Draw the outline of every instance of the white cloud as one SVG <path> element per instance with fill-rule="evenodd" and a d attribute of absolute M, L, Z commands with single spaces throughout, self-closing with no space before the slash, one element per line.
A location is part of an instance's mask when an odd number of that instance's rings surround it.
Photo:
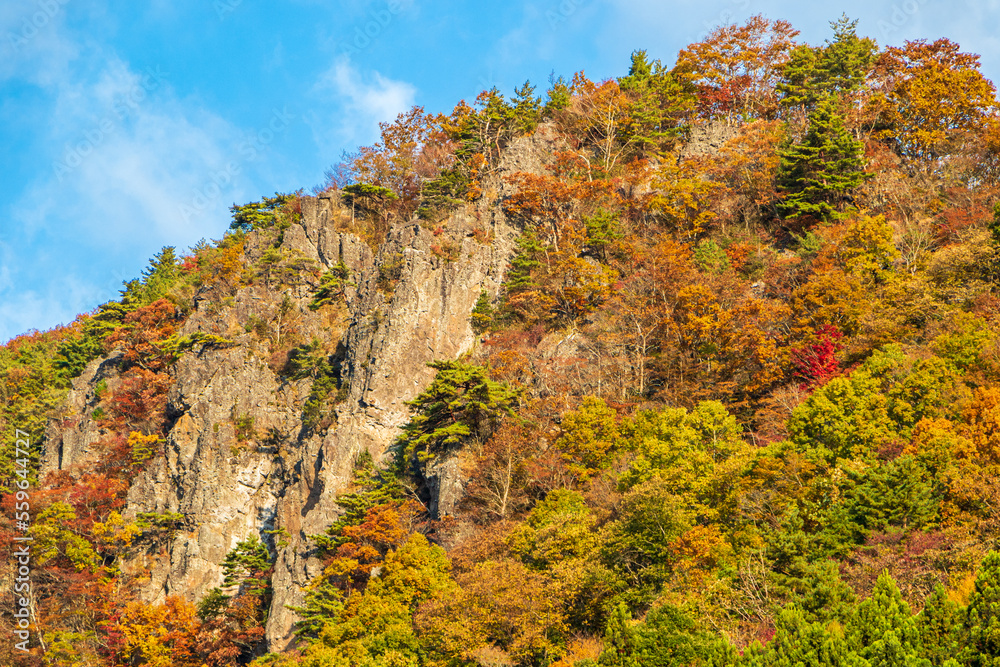
<path fill-rule="evenodd" d="M 50 85 L 64 77 L 72 61 L 79 57 L 79 45 L 67 36 L 65 26 L 66 0 L 50 0 L 46 2 L 5 2 L 0 5 L 0 82 L 11 79 L 21 79 L 37 85 Z"/>
<path fill-rule="evenodd" d="M 250 132 L 204 109 L 198 101 L 178 98 L 171 87 L 169 73 L 154 69 L 138 71 L 111 55 L 95 73 L 84 66 L 44 87 L 52 100 L 44 125 L 49 133 L 40 143 L 52 166 L 9 203 L 6 229 L 0 230 L 5 246 L 0 281 L 0 340 L 31 326 L 48 326 L 72 320 L 76 314 L 116 296 L 124 277 L 136 277 L 148 258 L 164 245 L 190 246 L 203 237 L 220 237 L 226 226 L 230 203 L 258 197 L 256 179 L 275 155 L 271 145 L 294 121 L 294 116 L 279 109 Z M 11 254 L 35 257 L 31 262 L 8 261 Z M 13 285 L 33 285 L 29 290 L 13 291 Z"/>
<path fill-rule="evenodd" d="M 76 234 L 107 247 L 133 245 L 136 235 L 155 241 L 190 237 L 212 222 L 212 215 L 224 210 L 224 204 L 195 206 L 196 216 L 181 216 L 180 205 L 194 200 L 198 192 L 212 185 L 212 176 L 234 156 L 240 133 L 228 121 L 175 98 L 169 87 L 168 73 L 153 69 L 138 73 L 116 58 L 92 81 L 60 84 L 50 122 L 49 144 L 53 150 L 51 170 L 28 190 L 14 210 L 23 229 L 30 234 L 61 226 L 70 218 Z M 236 173 L 224 185 L 230 189 L 241 180 Z"/>
<path fill-rule="evenodd" d="M 319 79 L 313 90 L 336 108 L 332 116 L 339 120 L 339 126 L 331 133 L 329 118 L 314 117 L 309 121 L 313 128 L 315 139 L 323 150 L 328 151 L 341 147 L 352 148 L 356 145 L 370 142 L 378 137 L 378 122 L 390 121 L 413 106 L 416 94 L 415 87 L 405 82 L 392 80 L 375 71 L 364 77 L 347 58 L 342 56 Z"/>

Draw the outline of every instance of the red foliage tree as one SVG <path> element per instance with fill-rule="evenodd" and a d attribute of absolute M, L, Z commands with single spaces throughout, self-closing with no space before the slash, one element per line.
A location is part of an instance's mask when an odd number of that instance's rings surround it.
<path fill-rule="evenodd" d="M 836 375 L 839 369 L 839 362 L 837 355 L 843 347 L 842 339 L 844 334 L 835 326 L 830 324 L 823 324 L 814 332 L 814 342 L 809 343 L 802 347 L 792 349 L 791 354 L 792 362 L 795 368 L 795 376 L 801 379 L 803 387 L 811 387 L 821 385 Z"/>
<path fill-rule="evenodd" d="M 124 326 L 113 332 L 105 341 L 106 349 L 110 350 L 120 346 L 123 352 L 123 361 L 129 366 L 137 365 L 148 371 L 162 371 L 170 358 L 156 345 L 175 333 L 179 318 L 176 307 L 164 298 L 128 314 L 124 319 Z"/>
<path fill-rule="evenodd" d="M 112 416 L 102 422 L 118 430 L 130 430 L 139 431 L 147 434 L 159 432 L 163 424 L 166 394 L 171 380 L 169 375 L 148 370 L 144 368 L 135 368 L 122 381 L 120 386 L 114 391 L 108 402 Z"/>

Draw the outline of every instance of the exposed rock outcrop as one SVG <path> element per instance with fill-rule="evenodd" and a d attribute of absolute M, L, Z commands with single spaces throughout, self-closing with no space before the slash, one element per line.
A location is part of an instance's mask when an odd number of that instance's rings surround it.
<path fill-rule="evenodd" d="M 277 250 L 327 269 L 341 263 L 349 271 L 340 326 L 326 312 L 307 309 L 314 287 L 300 283 L 275 286 L 258 281 L 222 301 L 200 294 L 180 334 L 202 331 L 230 338 L 235 346 L 207 346 L 183 354 L 173 368 L 167 408 L 168 431 L 162 456 L 150 461 L 128 492 L 126 514 L 176 512 L 186 518 L 163 555 L 148 553 L 146 561 L 123 564 L 134 573 L 148 572 L 144 595 L 151 601 L 176 593 L 195 600 L 222 581 L 221 563 L 230 549 L 251 534 L 262 536 L 277 554 L 267 635 L 272 650 L 280 651 L 290 643 L 296 615 L 288 607 L 303 603 L 303 589 L 319 570 L 308 536 L 323 532 L 339 515 L 335 497 L 349 484 L 355 458 L 364 449 L 380 460 L 410 416 L 406 404 L 434 378 L 428 361 L 457 358 L 477 344 L 468 318 L 481 291 L 497 295 L 518 235 L 493 202 L 462 206 L 433 231 L 416 220 L 395 225 L 376 253 L 358 237 L 342 229 L 342 213 L 337 195 L 303 198 L 301 222 L 284 230 Z M 300 339 L 339 343 L 343 353 L 340 376 L 345 392 L 334 408 L 330 428 L 315 430 L 303 422 L 303 407 L 310 392 L 310 379 L 294 380 L 273 370 L 266 348 L 252 335 L 252 321 L 273 322 L 293 316 Z M 75 417 L 51 423 L 44 447 L 43 472 L 83 466 L 96 456 L 92 445 L 102 434 L 93 417 L 97 381 L 116 382 L 116 356 L 93 361 L 74 383 L 65 412 Z M 542 172 L 558 139 L 545 125 L 534 136 L 515 140 L 486 189 L 501 197 L 506 187 L 501 176 L 517 171 Z M 447 513 L 459 502 L 462 487 L 459 466 L 444 462 L 435 473 L 432 510 Z M 250 233 L 245 244 L 245 260 L 252 265 L 268 248 L 260 234 Z M 252 434 L 239 433 L 236 423 L 252 424 Z M 288 537 L 274 540 L 275 529 Z"/>

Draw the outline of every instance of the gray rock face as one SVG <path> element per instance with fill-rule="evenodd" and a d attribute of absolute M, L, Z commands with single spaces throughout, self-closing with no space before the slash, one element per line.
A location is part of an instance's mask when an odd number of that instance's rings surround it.
<path fill-rule="evenodd" d="M 69 469 L 74 466 L 81 467 L 94 460 L 98 455 L 93 446 L 106 432 L 95 421 L 93 410 L 98 401 L 98 386 L 103 380 L 106 390 L 113 390 L 118 384 L 118 363 L 121 355 L 117 351 L 104 358 L 95 359 L 88 364 L 80 376 L 74 379 L 62 409 L 70 418 L 50 421 L 47 426 L 40 464 L 42 475 L 49 471 Z"/>
<path fill-rule="evenodd" d="M 709 122 L 693 126 L 689 138 L 682 151 L 682 157 L 707 156 L 715 155 L 727 141 L 738 135 L 738 126 L 723 120 L 714 120 Z"/>
<path fill-rule="evenodd" d="M 162 451 L 134 481 L 127 498 L 126 513 L 179 512 L 186 520 L 163 555 L 123 566 L 135 572 L 149 570 L 144 596 L 152 602 L 174 593 L 194 600 L 222 582 L 221 562 L 229 550 L 249 535 L 260 535 L 277 554 L 267 635 L 271 650 L 280 651 L 290 644 L 296 616 L 288 607 L 303 604 L 303 589 L 320 570 L 308 537 L 322 532 L 339 516 L 335 498 L 350 482 L 354 459 L 364 449 L 381 460 L 410 416 L 406 404 L 428 385 L 434 374 L 427 362 L 458 357 L 477 344 L 468 319 L 482 289 L 496 296 L 515 246 L 517 231 L 507 224 L 495 201 L 463 206 L 444 221 L 438 235 L 415 220 L 394 226 L 376 254 L 359 238 L 343 230 L 344 215 L 336 194 L 304 199 L 302 221 L 283 231 L 280 250 L 327 269 L 342 262 L 351 274 L 345 292 L 347 327 L 333 327 L 327 314 L 307 309 L 314 287 L 304 283 L 272 287 L 268 281 L 243 288 L 223 303 L 200 297 L 181 334 L 203 331 L 231 338 L 237 345 L 187 352 L 176 362 L 167 407 L 169 429 Z M 348 387 L 346 398 L 334 406 L 332 427 L 317 433 L 303 424 L 302 411 L 312 385 L 308 379 L 293 381 L 274 372 L 265 347 L 248 330 L 255 319 L 271 322 L 294 316 L 300 339 L 339 340 L 344 350 L 341 377 Z M 93 361 L 74 383 L 65 411 L 75 418 L 51 423 L 44 445 L 43 471 L 72 470 L 94 460 L 91 444 L 102 435 L 92 418 L 95 384 L 103 378 L 111 389 L 117 380 L 115 356 Z M 514 141 L 488 188 L 498 196 L 507 188 L 501 177 L 520 170 L 541 173 L 558 138 L 544 125 L 535 136 Z M 435 470 L 432 512 L 449 514 L 461 498 L 462 482 L 457 461 L 442 461 Z M 245 243 L 246 260 L 251 263 L 267 249 L 261 237 L 252 232 Z M 251 420 L 253 434 L 240 438 L 234 423 Z M 287 532 L 287 540 L 275 541 L 267 531 Z M 385 280 L 390 268 L 398 280 Z"/>

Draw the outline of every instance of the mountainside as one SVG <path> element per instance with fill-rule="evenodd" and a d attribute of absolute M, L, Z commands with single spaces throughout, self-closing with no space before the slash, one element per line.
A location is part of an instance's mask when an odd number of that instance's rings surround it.
<path fill-rule="evenodd" d="M 1000 477 L 1000 302 L 993 288 L 1000 270 L 1000 109 L 975 57 L 948 40 L 880 49 L 843 17 L 824 46 L 798 44 L 790 24 L 756 17 L 685 48 L 671 69 L 636 50 L 627 76 L 603 81 L 552 79 L 545 103 L 527 83 L 508 101 L 495 89 L 443 116 L 415 109 L 382 126 L 382 139 L 337 164 L 314 195 L 280 194 L 234 208 L 229 232 L 180 256 L 165 247 L 115 300 L 63 328 L 19 336 L 0 349 L 3 540 L 10 550 L 0 569 L 15 594 L 0 623 L 14 642 L 0 648 L 0 663 L 15 665 L 863 665 L 987 665 L 1000 658 L 996 635 Z"/>
<path fill-rule="evenodd" d="M 443 259 L 431 250 L 439 237 L 415 222 L 394 225 L 376 255 L 358 236 L 338 230 L 338 221 L 349 215 L 336 196 L 301 197 L 301 218 L 282 230 L 279 240 L 264 232 L 250 232 L 244 239 L 242 264 L 255 266 L 272 250 L 296 264 L 289 272 L 237 290 L 222 300 L 195 295 L 193 308 L 175 335 L 191 337 L 202 333 L 227 339 L 225 343 L 207 343 L 177 358 L 166 392 L 163 456 L 154 458 L 133 478 L 126 499 L 126 519 L 145 513 L 183 515 L 183 523 L 164 553 L 128 565 L 150 579 L 141 586 L 141 598 L 159 604 L 172 592 L 197 601 L 223 580 L 222 564 L 226 554 L 244 538 L 280 528 L 289 536 L 283 548 L 266 539 L 277 555 L 267 641 L 280 647 L 290 642 L 294 617 L 287 606 L 303 604 L 302 592 L 320 570 L 306 538 L 325 530 L 340 514 L 334 500 L 351 483 L 354 460 L 364 450 L 380 461 L 410 416 L 406 404 L 433 379 L 432 360 L 456 358 L 471 351 L 476 340 L 468 318 L 482 290 L 497 296 L 517 235 L 499 210 L 465 207 L 447 217 L 448 236 L 457 250 L 455 259 Z M 108 430 L 94 419 L 94 389 L 102 380 L 112 393 L 120 386 L 119 352 L 92 360 L 74 383 L 65 410 L 72 420 L 51 420 L 42 446 L 40 475 L 64 470 L 77 474 L 93 466 L 104 453 L 94 445 Z M 268 361 L 282 334 L 298 341 L 317 341 L 337 357 L 338 399 L 324 418 L 332 424 L 321 430 L 303 423 L 302 410 L 310 395 L 311 378 L 290 379 Z M 341 307 L 328 313 L 309 310 L 318 272 L 338 266 L 346 267 Z M 508 148 L 510 159 L 538 169 L 549 154 L 530 137 Z M 492 239 L 487 245 L 475 239 L 475 230 L 485 231 Z M 240 420 L 249 425 L 247 434 L 238 434 Z M 260 322 L 267 330 L 263 337 L 253 327 Z M 457 501 L 446 492 L 444 502 L 452 505 Z M 387 285 L 384 276 L 388 269 L 395 272 Z"/>

